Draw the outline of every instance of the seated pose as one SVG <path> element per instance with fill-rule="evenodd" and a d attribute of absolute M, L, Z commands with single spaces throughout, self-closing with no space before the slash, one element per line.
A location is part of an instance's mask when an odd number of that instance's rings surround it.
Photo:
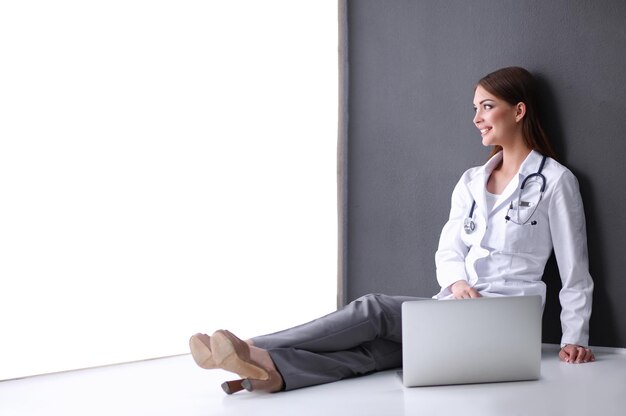
<path fill-rule="evenodd" d="M 475 112 L 473 122 L 480 132 L 484 146 L 493 146 L 492 154 L 485 165 L 467 170 L 454 188 L 449 218 L 442 231 L 435 258 L 437 278 L 441 288 L 435 299 L 456 299 L 496 296 L 541 295 L 545 305 L 546 289 L 542 277 L 547 259 L 554 248 L 562 282 L 560 294 L 562 333 L 560 360 L 569 363 L 583 363 L 594 361 L 594 355 L 588 347 L 589 321 L 591 311 L 593 283 L 589 273 L 584 211 L 577 181 L 572 172 L 555 160 L 554 152 L 543 130 L 537 113 L 535 83 L 531 74 L 523 68 L 509 67 L 488 74 L 476 84 L 473 101 Z M 201 368 L 220 368 L 238 374 L 241 379 L 225 382 L 222 386 L 228 395 L 240 390 L 277 392 L 328 382 L 402 366 L 401 304 L 416 298 L 375 294 L 362 297 L 333 313 L 297 327 L 244 341 L 225 330 L 218 330 L 212 336 L 197 334 L 190 338 L 190 348 L 194 359 Z"/>

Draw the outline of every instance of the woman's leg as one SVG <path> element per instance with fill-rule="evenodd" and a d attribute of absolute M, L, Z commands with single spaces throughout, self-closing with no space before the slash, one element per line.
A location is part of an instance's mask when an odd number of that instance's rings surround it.
<path fill-rule="evenodd" d="M 249 354 L 237 354 L 237 349 L 244 350 L 242 341 L 226 331 L 217 342 L 212 336 L 210 349 L 224 360 L 218 360 L 222 364 L 235 350 L 235 358 L 229 358 L 232 363 L 260 367 L 277 375 L 265 381 L 252 379 L 246 373 L 240 376 L 249 379 L 233 381 L 236 390 L 225 389 L 229 394 L 242 388 L 275 391 L 282 387 L 286 390 L 334 381 L 375 371 L 400 366 L 402 357 L 401 343 L 402 335 L 401 311 L 403 302 L 421 298 L 380 295 L 376 294 L 361 297 L 340 310 L 306 324 L 272 334 L 254 338 L 249 341 Z M 234 369 L 222 367 L 240 374 L 239 368 L 235 368 L 231 365 Z"/>
<path fill-rule="evenodd" d="M 280 348 L 267 350 L 270 355 L 284 382 L 283 389 L 288 390 L 336 381 L 350 377 L 367 374 L 371 372 L 400 367 L 402 363 L 402 348 L 400 343 L 382 339 L 377 339 L 363 343 L 359 346 L 343 351 L 317 353 L 305 350 L 293 348 Z"/>
<path fill-rule="evenodd" d="M 385 339 L 397 343 L 401 343 L 401 306 L 404 301 L 419 299 L 413 297 L 370 294 L 357 299 L 339 310 L 323 317 L 299 326 L 264 336 L 256 337 L 251 340 L 254 346 L 269 350 L 279 348 L 292 348 L 306 350 L 312 352 L 332 352 L 348 350 L 359 346 L 366 342 L 376 339 Z"/>

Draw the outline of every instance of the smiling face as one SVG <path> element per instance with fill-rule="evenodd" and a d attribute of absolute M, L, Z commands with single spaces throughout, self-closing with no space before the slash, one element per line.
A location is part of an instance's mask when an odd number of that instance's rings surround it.
<path fill-rule="evenodd" d="M 475 91 L 473 103 L 475 110 L 475 115 L 473 119 L 474 124 L 479 130 L 482 137 L 482 142 L 484 146 L 490 146 L 499 145 L 503 147 L 507 147 L 511 145 L 516 141 L 521 139 L 521 121 L 525 113 L 525 106 L 522 102 L 516 105 L 512 105 L 490 93 L 479 85 Z"/>

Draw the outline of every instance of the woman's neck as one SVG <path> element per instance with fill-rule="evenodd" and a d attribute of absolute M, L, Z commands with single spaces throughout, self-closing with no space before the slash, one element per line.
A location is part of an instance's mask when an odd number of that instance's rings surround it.
<path fill-rule="evenodd" d="M 516 148 L 507 147 L 503 147 L 503 156 L 502 161 L 492 172 L 487 182 L 487 192 L 498 195 L 502 193 L 508 184 L 518 171 L 521 165 L 532 150 L 524 145 Z"/>
<path fill-rule="evenodd" d="M 532 150 L 525 145 L 521 145 L 514 148 L 507 147 L 502 149 L 503 155 L 502 161 L 496 169 L 499 170 L 506 176 L 512 176 L 519 171 L 521 165 L 527 157 Z"/>

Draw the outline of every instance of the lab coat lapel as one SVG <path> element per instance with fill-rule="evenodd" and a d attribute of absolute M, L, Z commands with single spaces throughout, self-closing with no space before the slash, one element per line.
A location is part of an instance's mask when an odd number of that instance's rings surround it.
<path fill-rule="evenodd" d="M 519 179 L 520 183 L 529 175 L 537 172 L 539 169 L 543 155 L 536 151 L 532 150 L 527 157 L 520 167 L 519 174 Z"/>
<path fill-rule="evenodd" d="M 486 194 L 485 196 L 486 180 L 488 179 L 488 175 L 483 171 L 472 180 L 468 185 L 472 197 L 476 203 L 476 210 L 480 213 L 483 218 L 488 218 L 488 213 L 486 209 Z"/>
<path fill-rule="evenodd" d="M 486 186 L 488 178 L 493 170 L 502 160 L 502 152 L 499 152 L 487 161 L 482 167 L 476 176 L 469 182 L 468 187 L 471 194 L 477 205 L 477 208 L 484 218 L 487 219 L 491 213 L 487 212 L 486 193 Z"/>

